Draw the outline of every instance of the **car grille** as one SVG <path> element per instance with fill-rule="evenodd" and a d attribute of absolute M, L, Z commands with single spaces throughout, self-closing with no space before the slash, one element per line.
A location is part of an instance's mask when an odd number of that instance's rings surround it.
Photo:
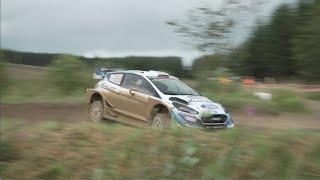
<path fill-rule="evenodd" d="M 204 126 L 204 127 L 209 128 L 223 128 L 227 125 L 226 124 L 228 117 L 225 115 L 214 115 L 206 118 L 202 118 L 202 122 Z"/>

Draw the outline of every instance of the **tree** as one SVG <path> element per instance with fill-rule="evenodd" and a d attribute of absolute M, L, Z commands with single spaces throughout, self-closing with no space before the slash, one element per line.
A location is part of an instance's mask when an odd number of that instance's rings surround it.
<path fill-rule="evenodd" d="M 282 5 L 276 10 L 271 19 L 270 22 L 264 23 L 260 23 L 253 32 L 250 38 L 244 43 L 242 47 L 235 50 L 230 57 L 235 60 L 239 60 L 238 67 L 233 68 L 240 68 L 243 75 L 247 75 L 254 76 L 259 78 L 270 77 L 286 77 L 295 75 L 296 69 L 295 60 L 293 59 L 292 52 L 293 44 L 292 40 L 295 34 L 295 20 L 294 9 L 286 5 Z"/>
<path fill-rule="evenodd" d="M 185 20 L 173 20 L 166 23 L 174 27 L 175 32 L 184 37 L 189 38 L 189 42 L 199 50 L 204 51 L 214 52 L 219 54 L 229 52 L 232 48 L 232 41 L 231 37 L 232 31 L 239 20 L 237 17 L 246 13 L 253 11 L 263 4 L 264 0 L 249 1 L 235 0 L 224 0 L 219 10 L 213 10 L 207 7 L 201 7 L 190 10 L 187 12 Z"/>
<path fill-rule="evenodd" d="M 50 66 L 49 75 L 48 73 L 49 78 L 49 82 L 55 87 L 63 93 L 68 94 L 69 94 L 80 89 L 84 89 L 89 86 L 90 82 L 90 75 L 91 74 L 86 71 L 86 67 L 84 63 L 80 61 L 75 57 L 71 56 L 61 55 L 56 58 Z"/>
<path fill-rule="evenodd" d="M 320 65 L 320 53 L 319 49 L 320 45 L 320 0 L 316 0 L 313 4 L 307 3 L 301 3 L 301 7 L 297 10 L 300 15 L 300 19 L 301 24 L 298 28 L 297 34 L 294 40 L 294 48 L 293 50 L 295 60 L 296 58 L 297 65 L 299 69 L 298 72 L 301 77 L 307 80 L 315 81 L 319 81 L 320 77 L 319 69 Z"/>

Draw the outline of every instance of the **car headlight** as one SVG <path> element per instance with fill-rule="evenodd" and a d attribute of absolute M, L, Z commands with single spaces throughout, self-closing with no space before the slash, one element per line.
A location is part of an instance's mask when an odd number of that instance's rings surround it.
<path fill-rule="evenodd" d="M 197 120 L 196 116 L 185 113 L 181 113 L 183 112 L 179 113 L 186 121 L 196 122 Z"/>
<path fill-rule="evenodd" d="M 172 103 L 174 107 L 178 109 L 180 111 L 196 115 L 199 114 L 197 111 L 187 106 L 180 103 L 174 102 Z"/>

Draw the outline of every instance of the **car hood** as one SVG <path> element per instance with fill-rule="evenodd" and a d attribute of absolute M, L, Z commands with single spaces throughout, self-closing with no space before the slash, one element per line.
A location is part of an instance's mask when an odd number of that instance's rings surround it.
<path fill-rule="evenodd" d="M 174 96 L 170 96 L 169 99 L 172 102 L 179 102 L 188 106 L 196 110 L 201 114 L 205 113 L 214 114 L 227 114 L 225 111 L 224 107 L 222 105 L 207 98 L 202 96 L 198 96 L 182 95 L 172 95 Z"/>

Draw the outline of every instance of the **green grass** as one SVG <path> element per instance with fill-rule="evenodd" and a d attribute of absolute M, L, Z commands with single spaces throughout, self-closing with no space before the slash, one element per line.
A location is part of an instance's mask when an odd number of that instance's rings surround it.
<path fill-rule="evenodd" d="M 310 100 L 319 101 L 320 101 L 320 92 L 309 92 L 311 93 L 306 93 L 305 97 Z"/>
<path fill-rule="evenodd" d="M 13 131 L 16 133 L 6 133 L 6 141 L 14 150 L 5 150 L 5 152 L 13 151 L 17 154 L 4 164 L 1 177 L 5 179 L 19 179 L 23 178 L 36 179 L 155 179 L 320 179 L 320 134 L 316 132 L 280 131 L 269 134 L 240 128 L 232 130 L 211 132 L 187 129 L 180 129 L 164 131 L 154 131 L 150 129 L 144 129 L 134 128 L 117 125 L 97 124 L 82 122 L 76 124 L 72 123 L 50 122 L 43 124 L 26 125 Z M 17 136 L 20 132 L 24 132 L 25 136 Z M 13 127 L 14 123 L 6 123 Z"/>
<path fill-rule="evenodd" d="M 2 103 L 14 103 L 37 102 L 83 102 L 85 98 L 86 89 L 80 89 L 77 91 L 67 95 L 60 92 L 48 84 L 43 78 L 37 79 L 19 79 L 11 78 L 9 82 L 10 82 L 9 87 L 5 94 L 1 97 Z"/>
<path fill-rule="evenodd" d="M 49 73 L 50 68 L 46 68 L 28 67 L 22 67 L 15 65 L 8 64 L 7 70 L 8 74 L 8 86 L 3 94 L 1 94 L 1 99 L 2 103 L 13 103 L 36 102 L 83 102 L 85 98 L 86 88 L 91 88 L 94 84 L 94 80 L 87 80 L 79 79 L 79 82 L 82 81 L 88 82 L 88 87 L 82 87 L 67 93 L 62 91 L 61 88 L 56 86 L 49 78 Z M 69 83 L 68 86 L 74 86 L 74 83 Z M 66 76 L 65 78 L 71 78 Z"/>
<path fill-rule="evenodd" d="M 272 101 L 264 101 L 253 95 L 254 91 L 249 89 L 238 87 L 234 89 L 234 85 L 231 91 L 228 87 L 222 88 L 221 87 L 217 89 L 211 86 L 205 88 L 203 95 L 208 97 L 213 100 L 219 102 L 225 106 L 232 111 L 246 111 L 247 108 L 251 108 L 255 109 L 256 113 L 267 114 L 277 114 L 289 112 L 290 113 L 303 113 L 308 111 L 304 104 L 303 98 L 299 97 L 299 95 L 289 90 L 283 89 L 270 90 L 269 92 L 272 93 Z"/>

